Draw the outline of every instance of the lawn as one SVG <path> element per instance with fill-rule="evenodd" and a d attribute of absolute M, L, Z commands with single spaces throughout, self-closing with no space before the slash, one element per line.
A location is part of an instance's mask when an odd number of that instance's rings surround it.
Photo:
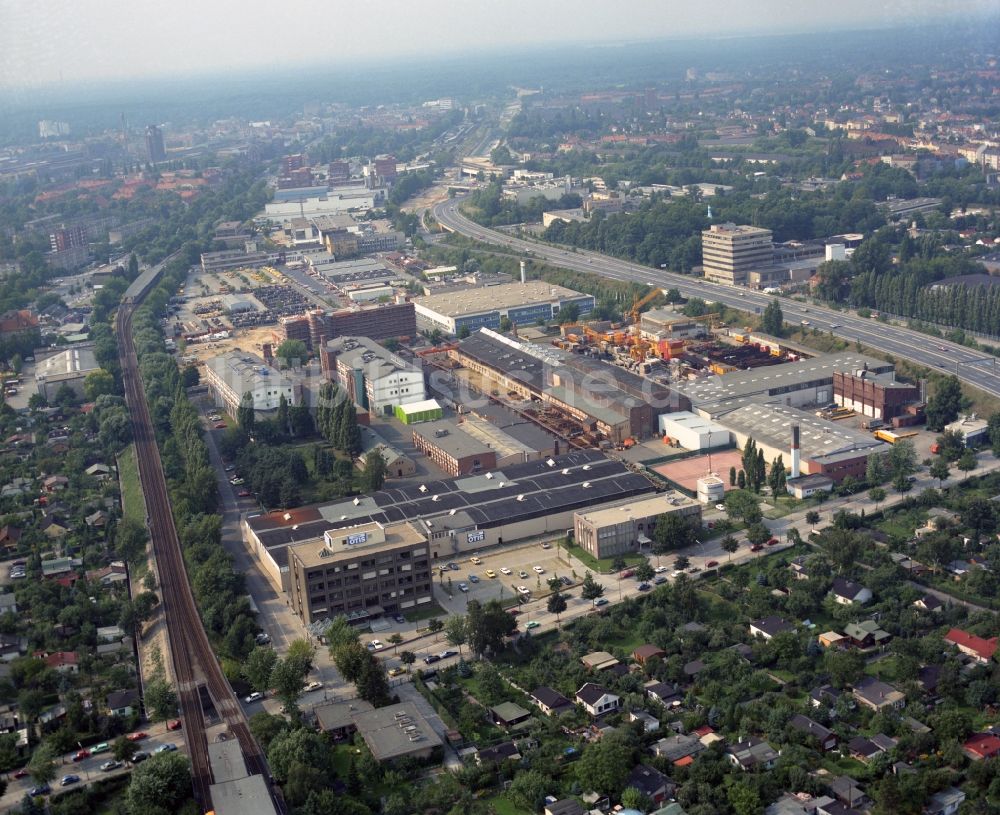
<path fill-rule="evenodd" d="M 134 444 L 130 444 L 118 457 L 119 476 L 122 493 L 122 499 L 124 516 L 133 520 L 140 525 L 145 526 L 146 510 L 142 490 L 140 485 Z"/>
<path fill-rule="evenodd" d="M 612 567 L 615 558 L 598 559 L 577 545 L 567 546 L 563 543 L 563 548 L 567 550 L 571 555 L 584 563 L 587 568 L 598 574 L 607 574 L 613 571 Z M 645 555 L 633 553 L 621 556 L 628 566 L 634 566 L 647 560 Z"/>
<path fill-rule="evenodd" d="M 498 795 L 491 798 L 485 799 L 485 802 L 491 806 L 493 812 L 497 815 L 533 815 L 530 811 L 519 808 L 509 799 L 502 795 Z"/>
<path fill-rule="evenodd" d="M 431 603 L 421 605 L 420 607 L 411 611 L 404 612 L 403 615 L 408 622 L 418 622 L 435 618 L 445 619 L 450 613 L 445 610 L 437 603 L 432 601 Z"/>

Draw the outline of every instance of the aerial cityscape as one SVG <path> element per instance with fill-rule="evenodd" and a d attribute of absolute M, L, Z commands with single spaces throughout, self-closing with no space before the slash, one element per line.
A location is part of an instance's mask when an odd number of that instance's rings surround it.
<path fill-rule="evenodd" d="M 300 0 L 264 11 L 218 0 L 176 9 L 138 0 L 128 14 L 85 0 L 76 8 L 5 8 L 0 64 L 0 811 L 28 815 L 981 815 L 1000 812 L 1000 11 L 982 0 L 789 7 L 775 3 L 580 4 L 340 4 Z"/>

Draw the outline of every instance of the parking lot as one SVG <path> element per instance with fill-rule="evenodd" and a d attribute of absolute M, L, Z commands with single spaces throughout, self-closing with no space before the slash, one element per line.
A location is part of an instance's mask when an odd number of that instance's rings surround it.
<path fill-rule="evenodd" d="M 456 557 L 457 570 L 449 569 L 435 576 L 435 592 L 442 605 L 450 611 L 461 611 L 469 599 L 474 598 L 482 602 L 497 598 L 508 603 L 518 592 L 518 587 L 523 586 L 530 590 L 531 596 L 536 597 L 549 592 L 546 582 L 553 576 L 568 577 L 576 583 L 582 580 L 581 566 L 575 559 L 571 565 L 567 565 L 568 555 L 553 544 L 547 550 L 537 543 L 516 547 L 509 547 Z M 460 584 L 466 584 L 467 592 L 460 590 Z M 544 570 L 541 574 L 535 571 L 535 566 Z M 471 560 L 478 556 L 479 564 Z M 487 575 L 491 570 L 495 577 Z"/>

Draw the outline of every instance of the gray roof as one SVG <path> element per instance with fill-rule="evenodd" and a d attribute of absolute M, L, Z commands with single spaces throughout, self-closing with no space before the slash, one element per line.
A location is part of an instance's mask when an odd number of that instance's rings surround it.
<path fill-rule="evenodd" d="M 356 712 L 353 717 L 356 726 L 376 760 L 382 761 L 390 760 L 442 744 L 441 739 L 420 712 L 414 703 L 404 702 L 365 712 Z"/>
<path fill-rule="evenodd" d="M 422 437 L 430 444 L 456 459 L 461 459 L 469 456 L 484 455 L 489 452 L 494 452 L 489 445 L 475 436 L 466 432 L 461 424 L 451 420 L 441 420 L 423 423 L 413 427 L 412 431 L 415 436 Z"/>
<path fill-rule="evenodd" d="M 576 695 L 584 704 L 594 704 L 600 700 L 604 695 L 615 695 L 602 686 L 594 683 L 586 683 L 577 691 Z"/>
<path fill-rule="evenodd" d="M 263 775 L 257 774 L 229 781 L 214 784 L 209 788 L 215 815 L 273 815 L 276 811 Z"/>
<path fill-rule="evenodd" d="M 457 528 L 454 523 L 482 528 L 500 524 L 508 524 L 653 492 L 653 486 L 645 477 L 629 471 L 622 463 L 610 460 L 599 451 L 579 450 L 552 459 L 553 467 L 542 460 L 513 465 L 492 473 L 446 480 L 395 486 L 357 499 L 345 500 L 295 509 L 292 520 L 286 522 L 281 512 L 247 517 L 248 526 L 268 548 L 319 538 L 328 530 L 374 521 L 385 524 L 411 520 L 436 529 Z"/>
<path fill-rule="evenodd" d="M 355 336 L 345 336 L 328 341 L 326 349 L 336 355 L 338 364 L 342 363 L 354 369 L 363 371 L 366 378 L 375 380 L 399 371 L 420 371 L 420 366 L 405 360 L 367 337 Z"/>

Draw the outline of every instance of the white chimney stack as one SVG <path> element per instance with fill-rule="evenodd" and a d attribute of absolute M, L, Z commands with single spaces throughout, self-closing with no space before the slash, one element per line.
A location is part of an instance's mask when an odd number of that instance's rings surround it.
<path fill-rule="evenodd" d="M 792 425 L 791 458 L 791 478 L 798 478 L 800 474 L 799 425 Z"/>
<path fill-rule="evenodd" d="M 524 260 L 520 260 L 520 277 L 521 283 L 523 286 L 526 282 L 526 264 Z"/>

